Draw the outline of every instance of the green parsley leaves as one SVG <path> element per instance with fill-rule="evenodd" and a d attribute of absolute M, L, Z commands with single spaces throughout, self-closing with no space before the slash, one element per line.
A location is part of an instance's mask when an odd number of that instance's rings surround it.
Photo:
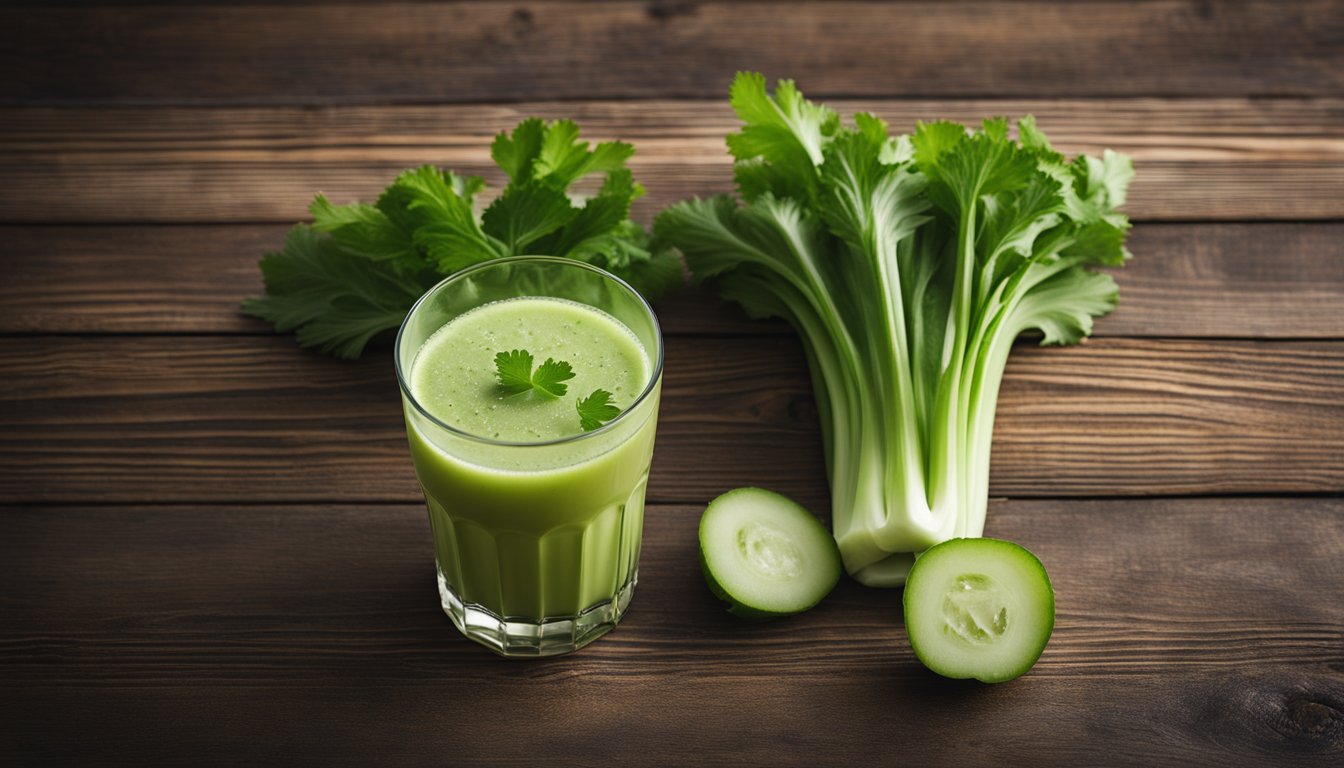
<path fill-rule="evenodd" d="M 569 363 L 549 358 L 533 372 L 534 358 L 527 350 L 513 350 L 509 352 L 500 352 L 495 356 L 496 373 L 500 386 L 510 395 L 516 395 L 535 390 L 553 397 L 558 397 L 566 394 L 568 387 L 564 382 L 575 376 Z"/>
<path fill-rule="evenodd" d="M 612 397 L 611 393 L 598 388 L 587 397 L 576 402 L 576 408 L 580 417 L 581 428 L 585 431 L 592 431 L 599 428 L 619 415 L 620 409 L 610 403 Z"/>
<path fill-rule="evenodd" d="M 264 296 L 243 301 L 242 312 L 271 322 L 280 331 L 297 331 L 298 343 L 339 357 L 356 359 L 374 336 L 397 327 L 417 298 L 448 274 L 486 260 L 515 255 L 552 255 L 582 260 L 617 274 L 651 300 L 682 284 L 681 262 L 669 249 L 653 247 L 647 232 L 629 219 L 630 205 L 645 192 L 625 166 L 634 151 L 629 144 L 613 141 L 592 145 L 579 139 L 579 126 L 568 120 L 548 122 L 533 118 L 520 122 L 511 133 L 500 133 L 491 145 L 491 156 L 509 179 L 501 194 L 481 210 L 477 198 L 485 188 L 484 180 L 426 166 L 402 172 L 373 204 L 336 205 L 319 194 L 310 207 L 313 223 L 296 225 L 280 251 L 268 254 L 259 262 L 267 290 Z M 605 175 L 597 193 L 582 197 L 569 188 L 591 174 Z"/>
<path fill-rule="evenodd" d="M 534 370 L 534 357 L 529 351 L 516 349 L 497 353 L 494 359 L 498 384 L 510 396 L 519 395 L 535 391 L 551 397 L 560 397 L 567 393 L 568 385 L 564 383 L 575 376 L 570 363 L 549 358 Z M 586 397 L 576 400 L 576 408 L 583 431 L 596 430 L 620 414 L 620 408 L 612 404 L 612 393 L 598 388 Z"/>
<path fill-rule="evenodd" d="M 356 358 L 371 338 L 381 332 L 397 328 L 409 309 L 426 288 L 426 280 L 419 275 L 386 268 L 380 263 L 345 252 L 332 238 L 322 236 L 312 227 L 300 224 L 288 232 L 282 252 L 267 254 L 260 264 L 266 279 L 268 296 L 243 302 L 243 311 L 271 322 L 280 332 L 297 331 L 298 344 L 305 347 L 316 347 L 338 357 Z"/>

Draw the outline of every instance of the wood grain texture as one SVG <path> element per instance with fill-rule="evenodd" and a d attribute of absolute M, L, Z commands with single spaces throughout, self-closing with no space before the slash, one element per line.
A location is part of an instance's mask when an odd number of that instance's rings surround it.
<path fill-rule="evenodd" d="M 1339 498 L 993 502 L 988 531 L 1029 545 L 1049 568 L 1059 598 L 1056 632 L 1036 668 L 1015 683 L 991 687 L 940 680 L 922 670 L 907 645 L 896 591 L 865 589 L 847 580 L 815 610 L 785 621 L 750 625 L 727 615 L 704 588 L 696 560 L 695 528 L 700 507 L 655 506 L 648 509 L 638 594 L 619 629 L 576 655 L 525 663 L 501 661 L 459 636 L 437 607 L 427 522 L 419 505 L 372 506 L 9 508 L 0 509 L 0 551 L 11 587 L 0 605 L 0 751 L 18 765 L 97 756 L 100 763 L 318 762 L 324 764 L 441 764 L 446 754 L 462 764 L 505 765 L 539 753 L 584 754 L 584 764 L 743 765 L 769 753 L 786 765 L 883 763 L 897 744 L 902 758 L 922 764 L 1324 765 L 1344 756 L 1344 619 L 1321 595 L 1344 590 L 1344 503 Z M 975 739 L 948 738 L 970 727 Z"/>
<path fill-rule="evenodd" d="M 294 103 L 467 101 L 554 98 L 637 98 L 717 95 L 738 68 L 796 77 L 817 94 L 877 96 L 972 95 L 1337 95 L 1344 81 L 1344 20 L 1332 1 L 1214 3 L 1166 0 L 1141 3 L 830 2 L 789 4 L 689 2 L 367 4 L 363 6 L 111 8 L 105 9 L 23 8 L 0 10 L 0 99 L 12 102 Z"/>
<path fill-rule="evenodd" d="M 0 109 L 0 222 L 292 222 L 305 218 L 314 193 L 321 191 L 337 202 L 374 199 L 401 169 L 429 163 L 485 176 L 497 190 L 502 178 L 489 159 L 490 138 L 528 115 L 575 118 L 592 140 L 621 138 L 637 144 L 631 167 L 650 193 L 636 204 L 635 218 L 647 221 L 661 207 L 680 198 L 730 191 L 733 182 L 723 137 L 738 125 L 723 97 L 711 102 L 597 102 L 407 107 L 155 109 Z M 841 101 L 834 104 L 844 115 L 867 109 L 889 120 L 895 130 L 909 131 L 919 119 L 949 118 L 973 124 L 986 116 L 1034 114 L 1061 151 L 1099 153 L 1107 147 L 1132 154 L 1138 170 L 1127 209 L 1135 219 L 1344 219 L 1344 99 L 1183 99 Z"/>
<path fill-rule="evenodd" d="M 407 453 L 397 391 L 388 352 L 376 352 L 354 365 L 299 352 L 287 338 L 156 337 L 0 339 L 0 495 L 13 502 L 388 501 L 419 498 Z M 1303 492 L 1340 492 L 1344 480 L 1344 343 L 1098 339 L 1073 348 L 1020 347 L 1011 359 L 999 403 L 990 493 L 1016 496 L 1056 496 Z M 702 502 L 735 485 L 765 485 L 822 505 L 826 496 L 818 429 L 801 349 L 791 336 L 747 338 L 675 337 L 668 341 L 663 405 L 649 494 L 653 500 Z"/>
<path fill-rule="evenodd" d="M 1344 764 L 1344 234 L 1344 4 L 1337 0 L 811 3 L 535 0 L 488 2 L 111 3 L 0 8 L 0 652 L 0 765 L 720 765 L 963 765 L 1310 766 Z M 1133 264 L 1119 273 L 1122 306 L 1079 348 L 1016 348 L 1000 399 L 991 494 L 986 533 L 1026 544 L 1050 568 L 1060 609 L 1054 639 L 1025 678 L 995 688 L 936 679 L 913 659 L 901 620 L 900 594 L 843 583 L 819 608 L 787 621 L 745 625 L 722 612 L 699 576 L 694 532 L 704 501 L 730 487 L 755 483 L 789 493 L 825 517 L 828 504 L 816 415 L 799 344 L 782 323 L 755 323 L 701 292 L 659 306 L 670 341 L 638 596 L 620 629 L 577 655 L 537 662 L 506 663 L 460 637 L 437 606 L 429 536 L 386 344 L 355 365 L 315 357 L 236 312 L 238 299 L 261 289 L 255 259 L 277 243 L 319 189 L 340 202 L 372 198 L 400 169 L 429 162 L 501 180 L 487 160 L 490 137 L 528 115 L 577 118 L 589 139 L 624 138 L 638 145 L 639 221 L 675 199 L 729 189 L 727 84 L 737 68 L 788 77 L 845 113 L 868 108 L 906 131 L 919 119 L 1031 114 L 1068 153 L 1113 148 L 1135 156 Z"/>
<path fill-rule="evenodd" d="M 0 333 L 166 333 L 261 334 L 270 331 L 264 323 L 238 313 L 240 298 L 262 292 L 257 258 L 282 243 L 286 225 L 255 225 L 103 226 L 2 226 L 0 232 L 5 258 L 0 290 Z M 1177 224 L 1144 223 L 1135 228 L 1129 242 L 1136 259 L 1115 274 L 1122 290 L 1119 309 L 1095 325 L 1096 336 L 1161 337 L 1344 338 L 1344 224 L 1337 223 Z M 787 335 L 793 333 L 783 322 L 757 322 L 699 289 L 661 301 L 657 307 L 665 334 L 716 334 Z"/>

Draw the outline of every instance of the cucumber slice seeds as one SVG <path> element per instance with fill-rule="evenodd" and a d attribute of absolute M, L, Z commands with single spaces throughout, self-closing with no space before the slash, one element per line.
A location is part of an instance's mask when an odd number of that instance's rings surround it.
<path fill-rule="evenodd" d="M 714 499 L 705 510 L 699 526 L 700 559 L 704 576 L 712 592 L 729 606 L 729 612 L 745 618 L 770 618 L 795 614 L 813 607 L 832 590 L 840 578 L 841 562 L 838 548 L 830 532 L 806 509 L 782 495 L 759 488 L 748 487 L 732 490 Z"/>
<path fill-rule="evenodd" d="M 910 572 L 903 597 L 905 621 L 911 644 L 920 662 L 939 675 L 959 679 L 972 678 L 989 683 L 1002 682 L 1016 678 L 1030 669 L 1040 656 L 1052 632 L 1055 614 L 1054 591 L 1044 567 L 1034 555 L 1015 543 L 994 539 L 950 539 L 920 554 Z"/>

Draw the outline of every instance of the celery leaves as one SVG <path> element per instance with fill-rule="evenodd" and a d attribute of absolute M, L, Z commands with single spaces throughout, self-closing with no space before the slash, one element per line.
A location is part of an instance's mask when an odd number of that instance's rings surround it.
<path fill-rule="evenodd" d="M 269 321 L 280 331 L 296 331 L 298 343 L 343 358 L 358 358 L 371 338 L 398 326 L 417 298 L 446 275 L 483 261 L 514 255 L 555 255 L 584 261 L 614 272 L 652 300 L 682 283 L 681 261 L 667 249 L 654 247 L 644 229 L 629 219 L 630 204 L 645 192 L 625 166 L 634 149 L 621 141 L 590 145 L 581 139 L 575 122 L 528 119 L 494 139 L 490 154 L 509 180 L 502 192 L 481 210 L 476 198 L 485 190 L 484 180 L 426 166 L 402 172 L 373 204 L 335 205 L 319 193 L 310 207 L 313 223 L 294 227 L 280 251 L 266 255 L 260 263 L 267 293 L 242 303 L 243 312 Z M 605 175 L 598 192 L 584 199 L 570 188 L 591 174 Z"/>
<path fill-rule="evenodd" d="M 739 195 L 677 203 L 660 213 L 654 225 L 658 239 L 681 250 L 697 280 L 709 280 L 753 316 L 787 318 L 804 340 L 816 394 L 832 491 L 833 527 L 847 570 L 864 584 L 892 587 L 903 582 L 915 554 L 949 538 L 981 536 L 986 509 L 991 435 L 999 385 L 1013 340 L 1024 331 L 1039 331 L 1044 344 L 1071 344 L 1090 334 L 1093 318 L 1113 310 L 1118 294 L 1113 278 L 1091 268 L 1124 264 L 1127 220 L 1119 211 L 1134 173 L 1128 159 L 1113 152 L 1066 161 L 1029 117 L 1018 121 L 1016 140 L 1006 119 L 987 119 L 977 131 L 949 121 L 918 124 L 913 134 L 893 137 L 879 118 L 859 113 L 850 128 L 831 109 L 806 101 L 791 81 L 781 81 L 772 96 L 759 74 L 741 73 L 733 83 L 729 101 L 744 125 L 728 138 Z"/>
<path fill-rule="evenodd" d="M 303 346 L 320 348 L 336 356 L 355 358 L 374 335 L 398 327 L 406 312 L 423 291 L 427 279 L 418 274 L 403 274 L 398 270 L 385 268 L 376 261 L 344 251 L 333 238 L 323 237 L 308 225 L 298 225 L 287 235 L 283 251 L 267 254 L 260 263 L 269 289 L 266 296 L 245 301 L 242 308 L 246 313 L 265 319 L 282 332 L 297 331 L 297 340 Z"/>

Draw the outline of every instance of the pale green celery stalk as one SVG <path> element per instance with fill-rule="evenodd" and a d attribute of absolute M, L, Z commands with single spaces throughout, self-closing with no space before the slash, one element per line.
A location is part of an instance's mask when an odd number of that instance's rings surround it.
<path fill-rule="evenodd" d="M 1091 332 L 1091 318 L 1112 310 L 1117 295 L 1113 279 L 1087 270 L 1089 264 L 1121 265 L 1127 256 L 1122 243 L 1128 222 L 1117 211 L 1132 173 L 1127 160 L 1113 153 L 1065 164 L 1028 117 L 1019 122 L 1020 143 L 1009 138 L 1007 120 L 988 120 L 978 133 L 952 123 L 921 124 L 913 136 L 891 138 L 881 120 L 858 114 L 853 129 L 842 125 L 833 110 L 805 101 L 790 82 L 783 80 L 771 98 L 760 75 L 739 74 L 730 101 L 745 125 L 728 139 L 742 201 L 727 197 L 678 203 L 661 212 L 654 226 L 658 240 L 681 250 L 698 279 L 714 280 L 723 296 L 742 304 L 752 316 L 783 316 L 803 338 L 818 404 L 832 494 L 832 526 L 847 570 L 865 585 L 899 586 L 919 552 L 951 537 L 982 535 L 986 513 L 992 428 L 1000 383 L 1014 339 L 1024 330 L 1040 329 L 1046 344 L 1074 343 Z"/>

